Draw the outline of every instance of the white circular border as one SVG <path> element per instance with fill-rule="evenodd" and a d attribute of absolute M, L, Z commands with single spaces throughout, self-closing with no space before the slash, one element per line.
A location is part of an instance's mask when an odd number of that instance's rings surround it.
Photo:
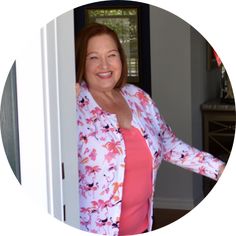
<path fill-rule="evenodd" d="M 0 45 L 0 94 L 1 94 L 9 71 L 16 57 L 27 42 L 27 36 L 35 32 L 51 20 L 65 12 L 83 4 L 86 4 L 95 1 L 81 1 L 69 0 L 65 1 L 51 0 L 30 1 L 28 0 L 8 0 L 0 3 L 0 28 L 1 32 Z M 199 31 L 214 47 L 220 56 L 226 67 L 234 89 L 236 72 L 234 55 L 236 51 L 235 44 L 236 40 L 234 23 L 236 19 L 234 4 L 234 0 L 223 1 L 217 0 L 213 1 L 197 0 L 199 1 L 179 0 L 172 1 L 168 0 L 151 1 L 139 1 L 163 8 L 180 17 Z M 56 220 L 34 205 L 26 195 L 22 191 L 10 169 L 3 148 L 2 143 L 0 143 L 0 187 L 1 191 L 0 196 L 0 234 L 5 236 L 15 234 L 28 236 L 29 235 L 44 235 L 48 234 L 61 235 L 77 235 L 82 233 L 77 230 Z M 235 148 L 233 148 L 230 159 L 225 172 L 219 182 L 211 193 L 201 204 L 183 218 L 168 226 L 156 231 L 149 233 L 149 235 L 198 235 L 202 234 L 219 235 L 235 231 L 234 219 L 230 214 L 236 213 L 236 193 L 233 180 L 236 179 L 235 162 Z"/>

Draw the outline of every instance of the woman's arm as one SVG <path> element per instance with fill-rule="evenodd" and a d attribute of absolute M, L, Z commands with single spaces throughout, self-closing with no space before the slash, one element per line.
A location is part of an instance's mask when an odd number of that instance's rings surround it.
<path fill-rule="evenodd" d="M 163 156 L 164 160 L 176 165 L 192 171 L 208 177 L 215 180 L 218 180 L 224 169 L 225 165 L 221 160 L 206 152 L 197 149 L 183 142 L 182 140 L 178 139 L 170 127 L 166 124 L 154 102 L 152 101 L 151 107 L 153 115 L 154 115 L 157 122 L 156 124 L 159 126 L 159 135 L 162 140 L 163 148 Z"/>
<path fill-rule="evenodd" d="M 220 178 L 225 168 L 225 163 L 224 163 L 220 166 L 218 178 L 217 180 Z"/>

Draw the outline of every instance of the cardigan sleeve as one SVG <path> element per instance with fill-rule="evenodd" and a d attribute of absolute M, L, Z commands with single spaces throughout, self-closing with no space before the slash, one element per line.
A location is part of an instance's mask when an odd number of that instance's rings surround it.
<path fill-rule="evenodd" d="M 158 134 L 162 140 L 162 144 L 163 150 L 162 152 L 164 160 L 176 165 L 197 173 L 218 181 L 220 169 L 224 164 L 221 160 L 206 152 L 197 149 L 185 143 L 178 138 L 176 136 L 169 126 L 165 122 L 160 114 L 158 109 L 150 97 L 151 105 L 151 112 L 154 116 L 156 122 L 153 122 L 159 127 Z"/>

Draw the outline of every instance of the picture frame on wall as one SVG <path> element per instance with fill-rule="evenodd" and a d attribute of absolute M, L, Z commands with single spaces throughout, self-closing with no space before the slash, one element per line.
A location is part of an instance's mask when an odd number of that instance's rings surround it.
<path fill-rule="evenodd" d="M 207 42 L 206 48 L 207 50 L 206 55 L 207 53 L 207 70 L 210 70 L 208 71 L 216 69 L 218 67 L 216 59 L 213 52 L 213 47 Z"/>

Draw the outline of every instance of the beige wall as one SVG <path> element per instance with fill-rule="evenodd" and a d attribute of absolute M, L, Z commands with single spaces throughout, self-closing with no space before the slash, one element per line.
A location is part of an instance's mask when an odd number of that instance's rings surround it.
<path fill-rule="evenodd" d="M 205 63 L 206 42 L 204 38 L 188 24 L 179 18 L 172 14 L 156 7 L 150 7 L 151 54 L 152 95 L 167 123 L 171 126 L 179 138 L 188 143 L 198 148 L 202 148 L 202 133 L 200 104 L 205 101 L 211 96 L 215 96 L 214 91 L 209 93 L 207 85 L 207 75 Z M 155 207 L 165 208 L 188 209 L 192 208 L 203 198 L 202 189 L 202 177 L 168 163 L 163 162 L 159 170 L 156 187 Z"/>

